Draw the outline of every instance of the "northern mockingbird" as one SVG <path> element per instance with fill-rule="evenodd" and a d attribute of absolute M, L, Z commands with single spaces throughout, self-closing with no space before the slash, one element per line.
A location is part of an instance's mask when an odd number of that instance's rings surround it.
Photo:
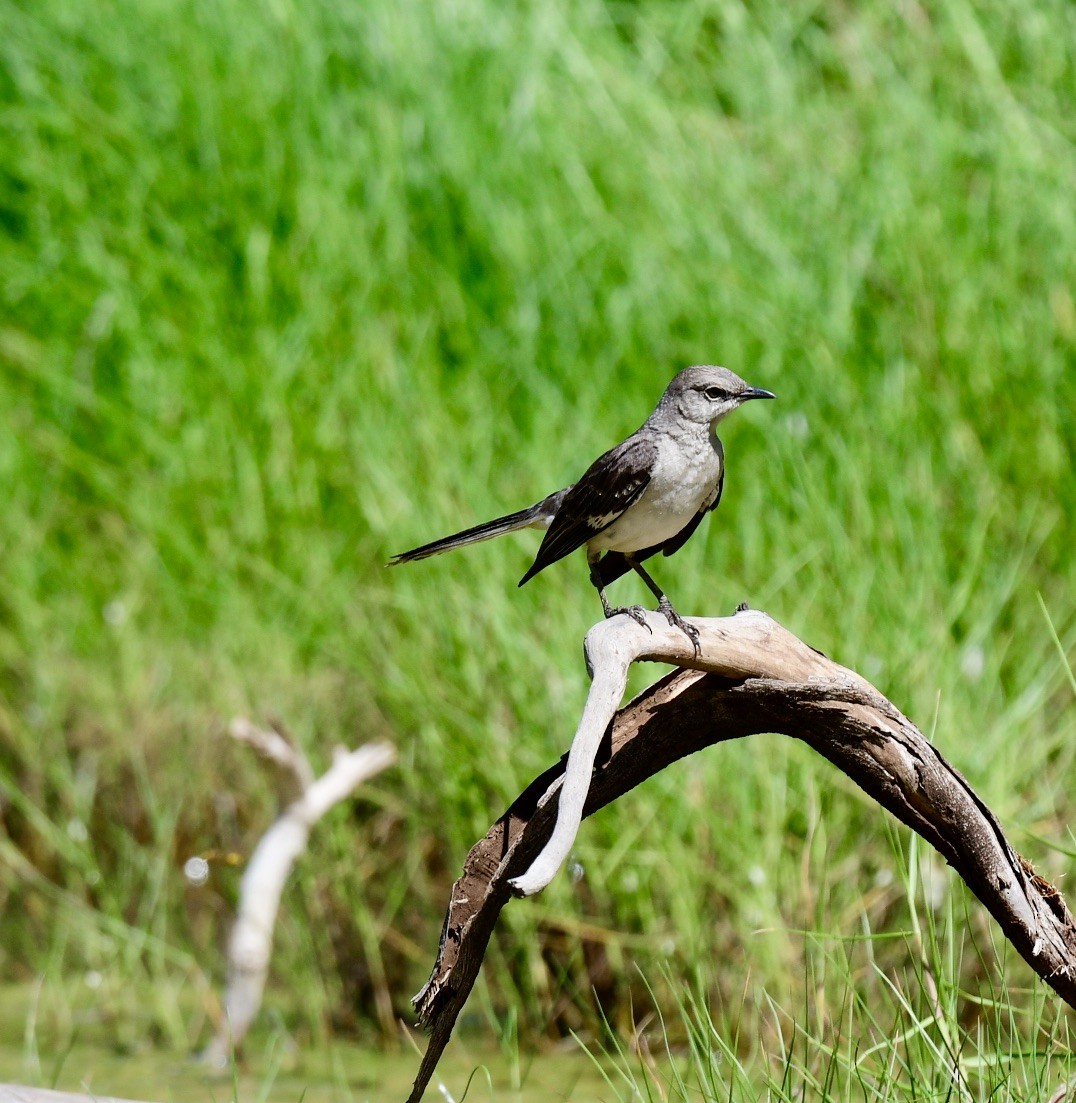
<path fill-rule="evenodd" d="M 607 599 L 604 588 L 629 570 L 635 570 L 658 600 L 658 610 L 689 636 L 697 650 L 697 631 L 676 612 L 668 598 L 641 564 L 659 551 L 668 556 L 679 550 L 696 529 L 705 514 L 716 507 L 722 494 L 725 455 L 715 427 L 722 419 L 748 399 L 775 398 L 771 392 L 751 386 L 725 367 L 694 366 L 677 373 L 647 421 L 623 442 L 598 458 L 577 482 L 520 511 L 483 523 L 392 557 L 390 566 L 419 559 L 528 527 L 547 530 L 532 565 L 519 582 L 521 586 L 546 567 L 585 545 L 592 584 L 597 588 L 606 618 L 623 612 L 644 624 L 641 607 L 613 608 Z"/>

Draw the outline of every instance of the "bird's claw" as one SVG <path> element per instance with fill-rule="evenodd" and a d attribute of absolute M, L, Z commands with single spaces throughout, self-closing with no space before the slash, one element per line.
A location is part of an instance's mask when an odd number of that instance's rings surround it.
<path fill-rule="evenodd" d="M 671 625 L 680 629 L 690 640 L 696 657 L 700 655 L 700 635 L 698 629 L 683 618 L 672 606 L 667 597 L 663 597 L 659 602 L 658 611 L 662 613 Z"/>
<path fill-rule="evenodd" d="M 610 608 L 606 613 L 607 619 L 621 614 L 628 616 L 637 623 L 646 628 L 652 635 L 652 629 L 646 620 L 646 611 L 642 606 L 634 605 L 635 606 Z"/>

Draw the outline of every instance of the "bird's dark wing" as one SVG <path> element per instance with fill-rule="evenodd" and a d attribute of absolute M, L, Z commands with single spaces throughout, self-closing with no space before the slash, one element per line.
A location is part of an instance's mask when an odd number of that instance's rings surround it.
<path fill-rule="evenodd" d="M 639 564 L 661 551 L 666 556 L 672 555 L 682 547 L 698 527 L 706 513 L 715 509 L 720 499 L 723 487 L 723 473 L 713 502 L 699 511 L 682 529 L 665 543 L 652 546 L 633 553 L 632 559 Z M 599 577 L 603 586 L 609 585 L 632 569 L 623 553 L 610 551 L 603 556 L 598 566 Z"/>
<path fill-rule="evenodd" d="M 641 494 L 650 480 L 650 473 L 657 457 L 657 447 L 649 437 L 635 435 L 598 458 L 564 497 L 542 542 L 533 564 L 520 581 L 521 586 L 545 567 L 576 550 L 619 518 Z"/>

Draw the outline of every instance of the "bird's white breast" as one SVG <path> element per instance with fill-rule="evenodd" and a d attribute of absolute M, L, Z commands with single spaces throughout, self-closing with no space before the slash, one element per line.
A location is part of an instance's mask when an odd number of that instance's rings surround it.
<path fill-rule="evenodd" d="M 723 467 L 723 454 L 720 441 L 709 433 L 702 432 L 689 436 L 662 435 L 657 442 L 657 453 L 650 480 L 640 496 L 620 517 L 587 544 L 594 551 L 612 550 L 630 553 L 665 542 L 681 531 L 699 511 L 711 504 L 717 493 Z"/>

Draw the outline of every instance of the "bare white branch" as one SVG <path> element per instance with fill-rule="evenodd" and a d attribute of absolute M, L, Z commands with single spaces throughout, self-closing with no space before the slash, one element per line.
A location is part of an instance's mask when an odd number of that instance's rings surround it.
<path fill-rule="evenodd" d="M 202 1056 L 210 1065 L 225 1066 L 234 1048 L 239 1044 L 260 1008 L 271 954 L 274 927 L 284 885 L 296 860 L 305 850 L 312 826 L 335 805 L 348 797 L 358 785 L 395 763 L 396 749 L 389 743 L 370 744 L 351 751 L 336 747 L 332 765 L 322 777 L 315 779 L 303 754 L 279 733 L 262 730 L 247 721 L 234 721 L 230 729 L 233 737 L 248 744 L 302 785 L 298 796 L 288 804 L 254 849 L 241 881 L 238 914 L 229 942 L 229 974 L 222 1025 Z"/>
<path fill-rule="evenodd" d="M 260 728 L 245 717 L 236 717 L 229 726 L 229 734 L 238 741 L 247 744 L 275 769 L 282 800 L 289 801 L 295 799 L 303 793 L 314 780 L 313 771 L 303 751 L 281 731 L 271 728 Z"/>
<path fill-rule="evenodd" d="M 736 632 L 729 632 L 724 621 L 710 618 L 688 620 L 699 632 L 699 649 L 697 654 L 686 634 L 657 612 L 645 612 L 645 625 L 624 615 L 600 622 L 588 631 L 584 645 L 587 669 L 592 671 L 592 686 L 570 749 L 559 800 L 556 824 L 550 839 L 526 872 L 508 882 L 519 895 L 533 895 L 547 886 L 568 858 L 580 826 L 597 751 L 623 697 L 631 664 L 644 659 L 738 677 L 758 672 L 757 646 L 770 635 L 770 617 L 747 609 L 735 618 Z"/>

